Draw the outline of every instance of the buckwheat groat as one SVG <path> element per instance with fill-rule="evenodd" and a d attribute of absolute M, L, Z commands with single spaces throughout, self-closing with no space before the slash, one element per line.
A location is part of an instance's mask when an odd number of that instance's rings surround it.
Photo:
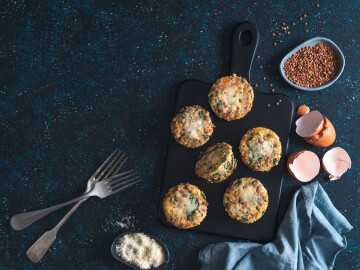
<path fill-rule="evenodd" d="M 303 48 L 294 54 L 285 62 L 284 67 L 285 73 L 289 80 L 298 85 L 304 87 L 314 87 L 323 85 L 330 81 L 333 77 L 337 74 L 339 65 L 337 56 L 334 50 L 324 44 L 320 43 L 313 47 L 308 46 Z"/>

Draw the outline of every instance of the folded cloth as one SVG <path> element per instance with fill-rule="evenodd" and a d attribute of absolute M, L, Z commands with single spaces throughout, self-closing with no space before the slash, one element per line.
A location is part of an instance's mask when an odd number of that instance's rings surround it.
<path fill-rule="evenodd" d="M 249 270 L 256 269 L 276 270 L 283 269 L 290 270 L 295 269 L 299 270 L 308 269 L 332 269 L 334 265 L 335 259 L 338 253 L 347 246 L 346 238 L 341 235 L 349 231 L 353 228 L 343 215 L 334 207 L 325 191 L 317 181 L 310 184 L 303 186 L 295 193 L 284 219 L 279 228 L 275 241 L 265 244 L 253 243 L 245 241 L 220 243 L 211 245 L 204 248 L 200 251 L 199 258 L 202 270 L 243 269 Z"/>

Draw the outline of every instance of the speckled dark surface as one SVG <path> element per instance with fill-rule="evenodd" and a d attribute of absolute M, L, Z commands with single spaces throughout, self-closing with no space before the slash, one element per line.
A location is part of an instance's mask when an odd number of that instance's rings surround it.
<path fill-rule="evenodd" d="M 286 1 L 192 1 L 154 1 L 150 2 L 114 1 L 53 1 L 0 1 L 0 158 L 0 269 L 126 269 L 111 257 L 110 246 L 115 236 L 126 230 L 140 230 L 159 236 L 168 246 L 172 257 L 168 269 L 199 269 L 197 258 L 199 249 L 208 244 L 234 239 L 172 229 L 162 226 L 158 219 L 159 198 L 165 154 L 177 85 L 184 80 L 194 78 L 209 82 L 229 73 L 229 52 L 231 33 L 234 26 L 244 20 L 250 20 L 258 26 L 261 35 L 257 54 L 262 57 L 253 64 L 252 83 L 259 83 L 255 91 L 269 92 L 271 82 L 277 92 L 285 93 L 293 99 L 296 105 L 303 103 L 322 112 L 335 126 L 338 136 L 334 145 L 344 147 L 352 157 L 353 167 L 341 180 L 329 183 L 324 172 L 317 176 L 334 203 L 355 228 L 347 235 L 348 248 L 338 256 L 334 269 L 360 269 L 359 210 L 359 128 L 360 36 L 360 3 L 356 1 L 321 1 L 318 9 L 313 1 L 297 1 L 291 4 Z M 9 227 L 9 217 L 19 212 L 49 206 L 77 196 L 83 192 L 87 178 L 117 146 L 132 154 L 126 168 L 137 167 L 144 181 L 142 186 L 103 200 L 94 198 L 82 205 L 61 230 L 55 243 L 44 259 L 37 265 L 30 264 L 25 255 L 26 250 L 41 234 L 55 225 L 70 208 L 60 210 L 23 231 L 15 232 Z M 343 50 L 346 60 L 345 72 L 334 85 L 324 91 L 312 93 L 298 92 L 274 77 L 278 75 L 277 66 L 282 56 L 296 45 L 314 36 L 323 36 L 331 39 Z M 280 221 L 298 184 L 286 173 L 281 200 Z M 327 150 L 310 146 L 292 132 L 289 152 L 309 148 L 321 156 Z M 296 22 L 295 26 L 290 25 L 291 36 L 274 37 L 270 33 L 278 32 L 282 21 L 287 23 Z M 308 16 L 302 22 L 298 19 L 303 13 Z M 272 68 L 259 69 L 259 65 L 268 66 Z"/>

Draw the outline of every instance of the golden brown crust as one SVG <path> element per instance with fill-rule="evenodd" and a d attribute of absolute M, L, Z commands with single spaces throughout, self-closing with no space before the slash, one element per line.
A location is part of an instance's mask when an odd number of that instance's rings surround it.
<path fill-rule="evenodd" d="M 231 183 L 224 194 L 223 203 L 226 211 L 230 217 L 243 223 L 252 223 L 256 221 L 262 217 L 266 211 L 268 204 L 268 195 L 267 191 L 260 181 L 256 179 L 252 178 L 242 178 L 236 180 Z"/>
<path fill-rule="evenodd" d="M 174 117 L 171 123 L 171 131 L 175 140 L 180 144 L 186 147 L 190 148 L 194 148 L 199 147 L 206 143 L 209 139 L 213 132 L 214 125 L 213 124 L 209 112 L 202 108 L 201 106 L 196 105 L 194 106 L 188 106 L 180 110 Z"/>
<path fill-rule="evenodd" d="M 168 191 L 163 200 L 163 210 L 165 215 L 168 222 L 177 227 L 182 229 L 186 229 L 194 227 L 200 224 L 206 216 L 208 203 L 206 200 L 205 194 L 197 187 L 188 183 L 181 183 L 173 187 Z"/>
<path fill-rule="evenodd" d="M 216 82 L 212 87 L 209 94 L 209 102 L 214 113 L 219 117 L 229 121 L 238 119 L 242 118 L 251 110 L 253 102 L 254 97 L 254 93 L 252 88 L 250 84 L 244 78 L 236 76 L 234 73 L 233 75 L 220 78 Z"/>
<path fill-rule="evenodd" d="M 278 165 L 281 155 L 282 149 L 280 140 L 276 133 L 269 129 L 261 127 L 257 127 L 247 131 L 245 135 L 241 138 L 239 149 L 241 156 L 242 161 L 250 168 L 255 171 L 261 171 L 265 172 L 270 171 L 272 167 Z"/>
<path fill-rule="evenodd" d="M 212 183 L 216 183 L 221 182 L 227 179 L 237 167 L 237 162 L 235 158 L 233 153 L 232 148 L 229 144 L 224 142 L 213 145 L 207 148 L 205 152 L 201 153 L 200 157 L 195 167 L 195 174 L 200 177 Z"/>

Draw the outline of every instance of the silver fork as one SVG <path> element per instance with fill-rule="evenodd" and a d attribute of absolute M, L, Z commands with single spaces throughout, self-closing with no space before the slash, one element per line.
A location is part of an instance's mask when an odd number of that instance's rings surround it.
<path fill-rule="evenodd" d="M 97 182 L 110 176 L 114 176 L 121 168 L 125 163 L 127 159 L 126 155 L 117 149 L 111 154 L 108 158 L 95 172 L 90 178 L 87 183 L 85 194 L 93 190 Z M 61 204 L 56 206 L 55 206 L 44 209 L 27 212 L 15 215 L 11 218 L 10 223 L 11 227 L 16 230 L 21 230 L 29 226 L 36 221 L 56 210 L 69 204 Z"/>
<path fill-rule="evenodd" d="M 93 190 L 81 196 L 56 206 L 54 207 L 57 209 L 89 197 L 96 196 L 102 199 L 103 198 L 107 197 L 125 189 L 129 188 L 130 186 L 134 185 L 140 181 L 139 176 L 138 178 L 136 171 L 134 174 L 134 169 L 114 176 L 98 182 L 95 186 Z M 127 179 L 130 178 L 128 181 L 123 181 Z"/>
<path fill-rule="evenodd" d="M 28 250 L 26 254 L 29 260 L 35 263 L 40 261 L 46 253 L 56 239 L 56 235 L 62 226 L 68 219 L 87 198 L 84 198 L 75 204 L 72 208 L 55 227 L 51 230 L 44 233 Z M 85 193 L 89 192 L 93 189 L 95 185 L 99 180 L 104 179 L 111 175 L 115 175 L 121 168 L 125 163 L 128 158 L 125 154 L 121 155 L 117 162 L 115 162 L 121 153 L 117 148 L 89 179 L 87 185 Z M 106 167 L 103 171 L 103 169 L 106 165 Z"/>
<path fill-rule="evenodd" d="M 138 180 L 137 175 L 134 170 L 130 170 L 100 181 L 96 183 L 92 191 L 85 193 L 81 196 L 58 205 L 43 209 L 22 213 L 17 215 L 12 218 L 17 221 L 22 221 L 22 224 L 26 223 L 32 223 L 41 218 L 59 209 L 68 205 L 89 197 L 93 196 L 97 196 L 103 198 L 125 189 L 137 183 L 132 181 Z M 119 183 L 115 186 L 110 186 L 116 183 Z M 131 180 L 123 181 L 129 178 Z M 118 187 L 119 189 L 114 190 Z M 124 184 L 128 184 L 124 186 Z"/>

